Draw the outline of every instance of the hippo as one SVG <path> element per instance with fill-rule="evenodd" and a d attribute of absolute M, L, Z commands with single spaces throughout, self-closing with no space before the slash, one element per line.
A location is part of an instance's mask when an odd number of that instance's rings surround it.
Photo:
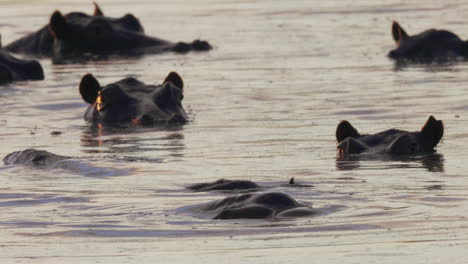
<path fill-rule="evenodd" d="M 25 149 L 27 150 L 13 152 L 7 155 L 3 160 L 6 165 L 21 165 L 37 167 L 49 167 L 62 160 L 71 159 L 71 157 L 58 155 L 52 153 L 47 151 L 42 150 L 30 149 Z"/>
<path fill-rule="evenodd" d="M 338 126 L 336 132 L 336 138 L 338 143 L 337 148 L 340 154 L 358 154 L 362 153 L 377 154 L 406 155 L 412 155 L 426 153 L 433 153 L 436 146 L 442 137 L 444 129 L 442 121 L 436 119 L 431 115 L 421 130 L 422 131 L 412 132 L 394 129 L 391 129 L 374 134 L 361 134 L 347 121 L 342 121 Z"/>
<path fill-rule="evenodd" d="M 97 80 L 92 74 L 88 74 L 84 75 L 79 86 L 80 93 L 84 101 L 90 104 L 84 115 L 85 120 L 92 123 L 105 124 L 138 124 L 173 123 L 182 124 L 189 120 L 181 103 L 183 98 L 183 82 L 180 76 L 174 72 L 170 72 L 161 85 L 149 85 L 139 81 L 134 78 L 126 78 L 119 81 L 102 87 Z"/>
<path fill-rule="evenodd" d="M 397 48 L 389 52 L 388 57 L 399 62 L 431 63 L 436 62 L 446 62 L 452 60 L 468 59 L 468 45 L 466 41 L 461 40 L 458 36 L 451 32 L 443 30 L 430 29 L 416 35 L 410 36 L 406 32 L 395 20 L 392 26 L 392 35 L 397 45 Z"/>
<path fill-rule="evenodd" d="M 119 169 L 110 167 L 98 167 L 81 159 L 68 156 L 58 155 L 44 150 L 30 149 L 24 149 L 26 150 L 16 151 L 5 156 L 3 160 L 5 165 L 17 165 L 29 167 L 36 169 L 43 169 L 47 170 L 52 169 L 58 169 L 77 174 L 90 177 L 103 177 L 127 175 L 131 173 L 134 169 L 130 168 Z"/>
<path fill-rule="evenodd" d="M 186 188 L 188 189 L 201 192 L 207 191 L 220 190 L 226 190 L 230 191 L 239 190 L 254 190 L 259 189 L 262 187 L 257 184 L 251 181 L 247 180 L 231 180 L 222 179 L 212 182 L 204 183 L 200 183 L 189 186 Z"/>
<path fill-rule="evenodd" d="M 8 83 L 15 81 L 38 80 L 44 80 L 44 74 L 43 69 L 39 62 L 32 60 L 22 60 L 15 57 L 10 54 L 5 50 L 1 48 L 1 40 L 0 43 L 0 85 Z"/>
<path fill-rule="evenodd" d="M 298 202 L 287 194 L 279 192 L 268 192 L 266 193 L 251 193 L 229 196 L 221 200 L 214 201 L 191 208 L 192 211 L 211 214 L 214 215 L 213 219 L 261 219 L 284 218 L 289 218 L 310 216 L 318 214 L 319 211 Z"/>
<path fill-rule="evenodd" d="M 256 191 L 262 189 L 268 188 L 268 187 L 260 185 L 254 182 L 247 180 L 234 180 L 220 179 L 213 182 L 201 183 L 196 184 L 188 186 L 187 189 L 199 192 L 216 191 Z M 313 187 L 313 185 L 301 184 L 296 184 L 294 177 L 292 177 L 287 184 L 280 185 L 283 187 Z"/>
<path fill-rule="evenodd" d="M 154 54 L 171 51 L 178 53 L 185 53 L 189 51 L 206 51 L 211 49 L 211 45 L 207 41 L 196 40 L 190 43 L 181 42 L 175 43 L 146 35 L 143 28 L 137 18 L 130 14 L 124 16 L 120 18 L 112 18 L 104 16 L 102 11 L 95 3 L 95 10 L 92 16 L 78 12 L 74 12 L 64 15 L 56 10 L 51 16 L 48 24 L 37 31 L 15 41 L 4 47 L 11 52 L 41 57 L 51 57 L 54 64 L 70 63 L 91 60 L 109 59 L 115 56 L 119 57 L 140 56 L 144 54 Z"/>

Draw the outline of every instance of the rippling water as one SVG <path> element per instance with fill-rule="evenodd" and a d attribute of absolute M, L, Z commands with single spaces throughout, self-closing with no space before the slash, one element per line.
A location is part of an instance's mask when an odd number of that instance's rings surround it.
<path fill-rule="evenodd" d="M 50 60 L 41 60 L 46 76 L 46 81 L 17 83 L 0 88 L 0 156 L 19 150 L 32 147 L 75 158 L 61 169 L 40 170 L 16 166 L 0 167 L 0 262 L 5 263 L 228 263 L 304 263 L 308 262 L 345 263 L 405 263 L 466 263 L 468 242 L 467 125 L 468 117 L 467 64 L 398 68 L 384 55 L 395 46 L 389 32 L 392 20 L 398 20 L 410 35 L 432 27 L 449 29 L 467 39 L 466 18 L 468 5 L 458 1 L 420 1 L 409 3 L 398 1 L 233 1 L 213 0 L 185 1 L 99 1 L 105 15 L 117 17 L 129 12 L 139 17 L 148 34 L 175 41 L 202 38 L 214 43 L 215 49 L 208 53 L 151 55 L 143 58 L 72 65 L 51 65 Z M 184 105 L 192 121 L 185 126 L 150 128 L 96 129 L 85 123 L 82 116 L 86 107 L 77 92 L 81 75 L 92 72 L 103 85 L 132 75 L 147 83 L 160 83 L 169 72 L 176 70 L 186 83 Z M 251 180 L 285 193 L 326 212 L 316 217 L 277 221 L 243 220 L 227 221 L 213 220 L 188 213 L 187 207 L 226 197 L 222 192 L 194 193 L 183 188 L 191 184 L 220 178 Z M 348 119 L 362 132 L 377 132 L 391 127 L 417 131 L 431 114 L 445 122 L 445 135 L 438 147 L 438 154 L 407 159 L 337 159 L 334 133 L 338 121 Z M 0 33 L 5 44 L 45 24 L 53 10 L 92 12 L 92 4 L 81 1 L 0 1 Z M 294 188 L 281 187 L 291 178 L 314 187 Z"/>

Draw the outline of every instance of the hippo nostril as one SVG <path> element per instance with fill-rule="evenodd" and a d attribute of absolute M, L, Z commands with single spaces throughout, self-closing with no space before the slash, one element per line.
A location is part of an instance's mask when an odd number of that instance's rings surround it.
<path fill-rule="evenodd" d="M 206 41 L 196 40 L 192 42 L 192 46 L 194 50 L 199 51 L 206 51 L 212 49 L 211 45 Z"/>

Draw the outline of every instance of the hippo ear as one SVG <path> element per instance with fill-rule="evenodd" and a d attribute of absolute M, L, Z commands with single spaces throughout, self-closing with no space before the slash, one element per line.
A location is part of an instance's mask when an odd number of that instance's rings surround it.
<path fill-rule="evenodd" d="M 154 98 L 154 102 L 161 108 L 166 109 L 176 105 L 176 104 L 181 102 L 183 98 L 182 90 L 175 87 L 173 86 L 171 82 L 166 82 L 159 91 L 159 92 L 155 94 Z"/>
<path fill-rule="evenodd" d="M 101 87 L 99 83 L 95 77 L 91 74 L 87 74 L 83 76 L 79 86 L 79 90 L 82 97 L 84 101 L 90 104 L 96 103 L 95 102 L 98 96 L 98 94 L 101 89 Z"/>
<path fill-rule="evenodd" d="M 437 120 L 432 116 L 430 116 L 426 123 L 423 127 L 421 131 L 424 140 L 429 140 L 429 144 L 430 144 L 432 148 L 436 146 L 442 137 L 443 135 L 444 129 L 443 124 L 441 120 Z"/>
<path fill-rule="evenodd" d="M 163 83 L 164 84 L 168 82 L 170 82 L 176 86 L 182 89 L 183 89 L 183 82 L 181 77 L 175 72 L 170 72 L 166 78 L 165 79 Z"/>
<path fill-rule="evenodd" d="M 338 142 L 340 142 L 349 137 L 358 137 L 359 135 L 358 131 L 347 121 L 341 121 L 337 128 L 336 133 L 336 138 Z"/>
<path fill-rule="evenodd" d="M 65 18 L 59 11 L 55 11 L 52 15 L 50 19 L 49 26 L 49 30 L 52 34 L 54 36 L 59 39 L 63 38 L 67 36 L 69 32 L 69 30 L 67 22 Z"/>
<path fill-rule="evenodd" d="M 94 6 L 94 9 L 93 16 L 104 16 L 103 12 L 102 11 L 96 2 L 93 2 Z"/>
<path fill-rule="evenodd" d="M 401 44 L 401 41 L 406 39 L 409 37 L 408 35 L 402 27 L 395 21 L 393 21 L 392 28 L 392 34 L 394 39 L 398 46 Z"/>

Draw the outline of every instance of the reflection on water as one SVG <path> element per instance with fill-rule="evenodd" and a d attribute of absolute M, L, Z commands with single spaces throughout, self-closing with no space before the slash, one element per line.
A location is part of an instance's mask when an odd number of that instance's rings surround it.
<path fill-rule="evenodd" d="M 373 167 L 367 167 L 364 169 L 383 169 L 406 168 L 424 168 L 432 172 L 444 172 L 444 159 L 442 154 L 434 153 L 419 155 L 415 156 L 401 155 L 377 154 L 348 154 L 338 153 L 336 160 L 336 168 L 339 170 L 353 170 L 361 168 L 361 162 L 375 161 L 379 162 Z"/>
<path fill-rule="evenodd" d="M 81 145 L 87 147 L 83 152 L 90 153 L 143 153 L 149 151 L 158 151 L 160 150 L 171 151 L 176 155 L 184 149 L 184 136 L 181 132 L 183 131 L 183 125 L 173 124 L 163 124 L 140 126 L 130 125 L 126 126 L 108 125 L 104 126 L 100 124 L 91 124 L 88 126 L 84 126 L 81 138 Z M 141 137 L 146 133 L 150 133 L 157 137 Z M 158 135 L 157 131 L 164 131 L 164 135 Z"/>
<path fill-rule="evenodd" d="M 460 65 L 465 62 L 464 60 L 460 60 L 458 61 L 454 61 L 434 62 L 429 64 L 425 63 L 418 63 L 407 61 L 400 61 L 394 62 L 394 71 L 400 71 L 407 70 L 411 68 L 415 68 L 423 71 L 434 72 L 453 71 L 457 71 L 460 69 L 456 69 L 457 65 Z"/>

